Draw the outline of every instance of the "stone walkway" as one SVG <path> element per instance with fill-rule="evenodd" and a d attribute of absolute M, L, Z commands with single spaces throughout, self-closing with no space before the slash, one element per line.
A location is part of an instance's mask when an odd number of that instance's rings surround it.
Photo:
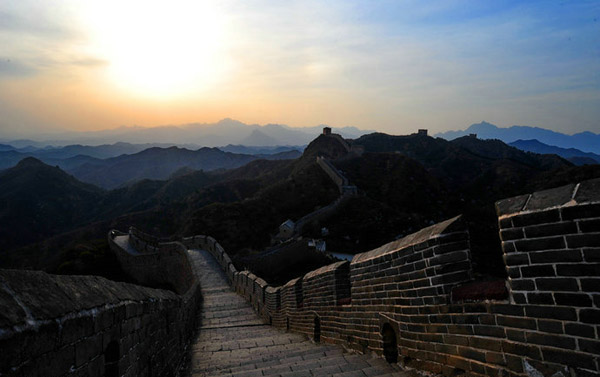
<path fill-rule="evenodd" d="M 198 338 L 192 349 L 191 376 L 195 377 L 206 376 L 344 376 L 352 377 L 359 376 L 393 376 L 408 377 L 415 376 L 414 372 L 403 371 L 396 365 L 390 365 L 382 359 L 347 353 L 339 346 L 316 344 L 302 335 L 285 332 L 265 324 L 254 312 L 251 306 L 240 296 L 233 292 L 227 282 L 224 274 L 212 256 L 207 251 L 189 250 L 200 277 L 200 282 L 204 299 L 202 311 L 202 320 Z"/>

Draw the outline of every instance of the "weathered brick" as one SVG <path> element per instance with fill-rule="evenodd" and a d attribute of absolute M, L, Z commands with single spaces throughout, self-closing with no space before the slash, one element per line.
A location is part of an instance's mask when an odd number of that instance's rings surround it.
<path fill-rule="evenodd" d="M 565 326 L 565 333 L 571 335 L 582 337 L 593 338 L 595 337 L 595 331 L 593 326 L 577 323 L 565 323 L 564 328 Z"/>
<path fill-rule="evenodd" d="M 565 247 L 564 239 L 561 235 L 561 237 L 548 237 L 544 238 L 528 239 L 515 241 L 515 246 L 518 251 L 534 251 L 549 250 L 564 249 Z"/>
<path fill-rule="evenodd" d="M 526 340 L 525 332 L 521 330 L 510 329 L 506 329 L 507 338 L 514 341 L 521 342 L 525 342 Z"/>
<path fill-rule="evenodd" d="M 590 219 L 582 220 L 578 221 L 578 225 L 581 232 L 585 233 L 600 232 L 600 218 L 595 218 L 597 219 Z M 600 217 L 600 213 L 598 216 Z"/>
<path fill-rule="evenodd" d="M 528 279 L 515 279 L 510 282 L 512 289 L 518 291 L 530 291 L 535 290 L 535 285 L 534 280 Z"/>
<path fill-rule="evenodd" d="M 579 318 L 581 322 L 595 324 L 600 324 L 600 310 L 596 309 L 580 309 L 579 314 Z"/>
<path fill-rule="evenodd" d="M 580 279 L 581 287 L 583 291 L 590 292 L 596 292 L 600 291 L 600 277 L 598 278 L 584 278 Z"/>
<path fill-rule="evenodd" d="M 580 307 L 588 307 L 592 306 L 592 302 L 591 298 L 587 294 L 581 293 L 558 293 L 557 291 L 554 295 L 557 305 L 573 306 Z"/>
<path fill-rule="evenodd" d="M 513 299 L 516 304 L 526 304 L 527 302 L 526 294 L 513 292 L 512 297 L 513 295 Z"/>
<path fill-rule="evenodd" d="M 502 341 L 498 339 L 490 338 L 471 337 L 469 340 L 469 345 L 472 347 L 493 351 L 500 351 L 502 348 Z"/>
<path fill-rule="evenodd" d="M 539 331 L 544 332 L 554 333 L 561 334 L 563 333 L 563 322 L 559 321 L 549 320 L 538 319 L 538 327 Z"/>
<path fill-rule="evenodd" d="M 535 279 L 536 285 L 538 290 L 561 291 L 576 291 L 580 289 L 576 280 L 572 278 L 539 278 Z"/>
<path fill-rule="evenodd" d="M 511 228 L 507 229 L 502 229 L 500 232 L 500 239 L 503 241 L 513 240 L 520 239 L 524 238 L 524 233 L 522 228 Z"/>
<path fill-rule="evenodd" d="M 600 262 L 600 248 L 593 248 L 587 249 L 587 248 L 583 250 L 583 252 L 585 261 L 590 263 L 595 262 Z"/>
<path fill-rule="evenodd" d="M 513 279 L 517 279 L 521 278 L 521 271 L 519 267 L 507 267 L 507 273 L 509 278 Z"/>
<path fill-rule="evenodd" d="M 541 252 L 529 253 L 529 257 L 532 264 L 550 263 L 565 262 L 579 262 L 583 261 L 582 255 L 580 250 L 571 250 L 568 249 L 564 250 L 557 250 L 545 251 Z"/>
<path fill-rule="evenodd" d="M 524 307 L 520 306 L 513 305 L 507 304 L 494 304 L 490 306 L 490 310 L 493 314 L 494 313 L 519 316 L 520 315 L 524 315 Z"/>
<path fill-rule="evenodd" d="M 578 339 L 578 344 L 581 351 L 597 355 L 600 355 L 600 341 L 596 340 L 582 339 Z"/>
<path fill-rule="evenodd" d="M 552 361 L 556 363 L 559 363 L 572 366 L 576 366 L 589 369 L 595 369 L 595 363 L 594 356 L 583 354 L 579 352 L 555 349 L 556 348 L 543 348 L 542 353 L 545 360 Z"/>
<path fill-rule="evenodd" d="M 576 343 L 574 339 L 569 337 L 560 336 L 548 334 L 538 333 L 533 332 L 531 333 L 526 333 L 527 342 L 529 343 L 549 346 L 568 349 L 576 349 Z"/>
<path fill-rule="evenodd" d="M 502 344 L 502 348 L 504 352 L 509 354 L 520 355 L 528 357 L 535 359 L 540 359 L 541 355 L 540 348 L 537 346 L 526 344 L 508 341 L 504 341 Z"/>
<path fill-rule="evenodd" d="M 531 304 L 544 304 L 551 305 L 555 304 L 553 296 L 551 293 L 547 293 L 529 292 L 527 295 L 528 302 Z"/>
<path fill-rule="evenodd" d="M 563 222 L 557 223 L 532 226 L 524 228 L 524 231 L 527 238 L 534 238 L 552 236 L 561 235 L 574 234 L 578 232 L 577 226 L 574 222 L 568 221 L 570 222 Z"/>
<path fill-rule="evenodd" d="M 492 337 L 498 338 L 502 338 L 506 337 L 505 329 L 501 327 L 495 326 L 485 326 L 481 325 L 479 326 L 475 326 L 473 327 L 475 335 L 487 336 Z"/>
<path fill-rule="evenodd" d="M 459 355 L 468 359 L 475 360 L 483 362 L 485 362 L 485 353 L 481 351 L 468 347 L 458 347 L 458 353 Z"/>
<path fill-rule="evenodd" d="M 556 276 L 556 273 L 552 265 L 537 265 L 531 266 L 521 267 L 521 273 L 524 278 L 529 277 L 547 277 Z"/>
<path fill-rule="evenodd" d="M 512 220 L 513 226 L 518 227 L 540 224 L 549 223 L 555 223 L 560 221 L 560 215 L 558 209 L 553 209 L 555 210 L 544 211 L 514 216 L 513 215 Z"/>
<path fill-rule="evenodd" d="M 587 218 L 600 217 L 600 204 L 592 204 L 590 205 L 581 205 L 570 207 L 566 207 L 562 208 L 562 218 L 565 220 L 582 219 Z"/>
<path fill-rule="evenodd" d="M 497 319 L 498 325 L 503 326 L 515 328 L 530 329 L 536 329 L 536 323 L 535 319 L 528 318 L 522 317 L 514 317 L 498 316 Z"/>
<path fill-rule="evenodd" d="M 505 229 L 513 227 L 512 218 L 508 217 L 510 218 L 503 218 L 499 220 L 499 226 L 501 229 Z"/>
<path fill-rule="evenodd" d="M 525 309 L 527 316 L 538 318 L 554 319 L 559 320 L 569 320 L 573 321 L 577 320 L 576 312 L 574 308 L 563 307 L 541 306 L 527 306 Z"/>
<path fill-rule="evenodd" d="M 506 265 L 510 266 L 521 265 L 529 264 L 529 254 L 527 253 L 512 253 L 510 254 L 505 254 L 504 256 L 504 260 L 506 264 Z"/>
<path fill-rule="evenodd" d="M 557 265 L 557 274 L 561 276 L 588 276 L 593 277 L 600 276 L 600 264 L 593 264 L 588 263 L 584 264 L 561 264 Z"/>

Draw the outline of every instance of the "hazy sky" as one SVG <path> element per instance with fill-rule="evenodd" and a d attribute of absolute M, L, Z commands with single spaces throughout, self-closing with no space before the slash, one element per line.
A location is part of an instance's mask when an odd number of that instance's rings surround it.
<path fill-rule="evenodd" d="M 221 1 L 179 0 L 160 1 L 0 0 L 0 136 L 38 134 L 58 129 L 95 130 L 127 125 L 149 126 L 216 121 L 227 116 L 248 123 L 281 123 L 296 126 L 310 126 L 325 123 L 336 126 L 348 125 L 400 134 L 425 126 L 434 132 L 462 128 L 485 119 L 502 127 L 517 124 L 543 127 L 563 132 L 600 131 L 600 1 L 588 1 L 399 1 L 297 1 L 225 0 Z"/>

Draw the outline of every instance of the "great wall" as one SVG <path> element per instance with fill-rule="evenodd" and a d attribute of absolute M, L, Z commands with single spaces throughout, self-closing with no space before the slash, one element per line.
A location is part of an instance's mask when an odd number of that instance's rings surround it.
<path fill-rule="evenodd" d="M 460 215 L 345 261 L 325 266 L 276 288 L 248 271 L 239 271 L 219 243 L 210 236 L 199 235 L 165 243 L 133 228 L 127 233 L 109 231 L 108 241 L 125 271 L 140 285 L 119 283 L 93 276 L 56 276 L 41 272 L 0 270 L 0 342 L 0 376 L 92 376 L 261 375 L 409 376 L 420 370 L 448 376 L 580 377 L 600 377 L 600 178 L 496 202 L 496 207 L 508 280 L 481 293 L 473 280 L 468 230 Z"/>

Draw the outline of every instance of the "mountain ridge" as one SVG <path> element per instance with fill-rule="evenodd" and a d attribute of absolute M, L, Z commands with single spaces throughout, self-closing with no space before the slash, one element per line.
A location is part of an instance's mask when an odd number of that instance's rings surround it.
<path fill-rule="evenodd" d="M 443 132 L 433 135 L 449 140 L 475 133 L 479 139 L 499 139 L 506 143 L 510 143 L 520 139 L 535 139 L 545 144 L 556 146 L 563 148 L 575 148 L 585 152 L 600 154 L 600 135 L 590 131 L 586 131 L 570 135 L 538 127 L 522 126 L 515 125 L 510 127 L 503 128 L 484 121 L 479 123 L 473 124 L 464 130 Z"/>

